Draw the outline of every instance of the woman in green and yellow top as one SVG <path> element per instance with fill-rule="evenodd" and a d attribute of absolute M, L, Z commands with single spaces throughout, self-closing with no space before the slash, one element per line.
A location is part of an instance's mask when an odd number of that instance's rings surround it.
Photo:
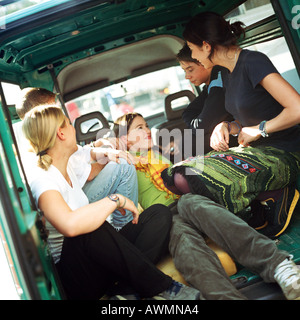
<path fill-rule="evenodd" d="M 151 132 L 143 116 L 137 113 L 129 113 L 122 116 L 116 120 L 115 133 L 119 140 L 120 146 L 123 145 L 135 158 L 135 164 L 138 178 L 139 202 L 143 209 L 145 209 L 154 204 L 159 203 L 167 206 L 171 204 L 180 197 L 165 187 L 162 179 L 160 175 L 162 171 L 170 166 L 171 162 L 164 157 L 157 151 L 153 147 L 153 142 L 151 136 Z"/>

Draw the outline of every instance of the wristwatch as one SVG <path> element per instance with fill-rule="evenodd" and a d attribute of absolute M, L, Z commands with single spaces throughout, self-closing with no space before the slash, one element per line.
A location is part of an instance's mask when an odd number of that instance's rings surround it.
<path fill-rule="evenodd" d="M 108 198 L 113 201 L 116 202 L 117 206 L 116 210 L 117 209 L 120 208 L 120 200 L 118 195 L 114 194 L 110 194 L 109 196 L 108 194 Z"/>
<path fill-rule="evenodd" d="M 265 128 L 266 120 L 262 121 L 259 125 L 259 129 L 261 136 L 265 138 L 270 136 L 269 135 L 268 133 L 267 133 Z"/>

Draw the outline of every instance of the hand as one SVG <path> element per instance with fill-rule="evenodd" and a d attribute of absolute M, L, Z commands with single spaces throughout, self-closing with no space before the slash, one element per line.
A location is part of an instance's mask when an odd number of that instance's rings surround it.
<path fill-rule="evenodd" d="M 211 136 L 210 141 L 210 145 L 214 150 L 219 151 L 227 151 L 229 148 L 229 133 L 228 126 L 224 121 L 216 126 Z"/>
<path fill-rule="evenodd" d="M 115 149 L 126 151 L 127 150 L 127 146 L 126 145 L 120 138 L 113 137 L 109 137 L 107 138 L 101 138 L 95 141 L 94 144 L 95 147 L 109 147 Z"/>
<path fill-rule="evenodd" d="M 238 137 L 238 143 L 244 147 L 248 147 L 249 146 L 251 142 L 258 140 L 261 136 L 258 126 L 254 126 L 252 127 L 243 127 Z"/>
<path fill-rule="evenodd" d="M 125 215 L 126 211 L 124 210 L 128 210 L 131 211 L 133 215 L 133 218 L 132 223 L 137 225 L 139 217 L 139 212 L 133 201 L 128 198 L 124 197 L 123 195 L 117 194 L 119 196 L 120 202 L 120 207 L 118 210 L 122 213 L 120 214 Z"/>
<path fill-rule="evenodd" d="M 97 140 L 93 143 L 94 145 L 94 147 L 107 147 L 116 149 L 116 144 L 114 140 L 110 140 L 112 139 L 116 139 L 114 138 L 101 138 Z"/>
<path fill-rule="evenodd" d="M 108 149 L 110 150 L 107 150 L 106 154 L 105 154 L 109 161 L 114 161 L 118 163 L 120 163 L 119 157 L 125 159 L 128 163 L 129 164 L 133 164 L 135 163 L 135 159 L 134 158 L 128 151 L 124 151 L 120 150 Z"/>
<path fill-rule="evenodd" d="M 95 157 L 98 163 L 102 164 L 106 164 L 110 161 L 115 161 L 116 163 L 120 163 L 120 158 L 126 159 L 129 164 L 134 164 L 135 162 L 134 158 L 129 152 L 108 148 L 94 148 L 93 151 L 95 153 Z"/>

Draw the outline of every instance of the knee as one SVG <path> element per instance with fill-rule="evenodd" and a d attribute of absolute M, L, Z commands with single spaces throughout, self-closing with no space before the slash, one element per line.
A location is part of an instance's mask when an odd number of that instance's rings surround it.
<path fill-rule="evenodd" d="M 179 173 L 175 173 L 174 178 L 174 183 L 176 188 L 183 194 L 189 193 L 191 192 L 187 181 L 183 175 Z"/>
<path fill-rule="evenodd" d="M 132 175 L 136 175 L 136 170 L 134 165 L 133 164 L 129 164 L 126 159 L 120 158 L 120 163 L 116 165 L 120 166 L 119 167 L 121 171 L 122 170 L 123 173 L 126 173 L 131 176 Z"/>
<path fill-rule="evenodd" d="M 206 243 L 200 231 L 196 230 L 190 225 L 186 222 L 182 220 L 183 221 L 174 221 L 171 230 L 170 234 L 169 251 L 173 257 L 178 257 L 178 255 L 184 257 L 187 255 L 190 255 L 191 251 L 192 250 L 201 246 Z"/>
<path fill-rule="evenodd" d="M 177 206 L 178 214 L 179 212 L 180 216 L 186 215 L 193 211 L 194 207 L 193 204 L 195 201 L 198 195 L 196 195 L 188 193 L 189 194 L 186 194 L 182 195 L 178 201 Z"/>
<path fill-rule="evenodd" d="M 200 195 L 188 193 L 188 194 L 183 195 L 179 200 L 177 205 L 177 209 L 180 216 L 185 219 L 189 221 L 191 216 L 197 215 L 197 217 L 201 217 L 207 211 L 207 207 L 211 207 L 210 203 L 212 203 L 212 201 L 206 197 Z"/>
<path fill-rule="evenodd" d="M 167 226 L 171 226 L 172 222 L 172 216 L 173 216 L 171 211 L 167 206 L 160 204 L 155 204 L 148 208 L 149 209 L 151 210 L 151 214 L 152 216 L 156 216 L 160 223 L 165 225 Z"/>
<path fill-rule="evenodd" d="M 105 167 L 105 171 L 115 175 L 122 175 L 127 173 L 131 175 L 135 173 L 136 175 L 136 170 L 134 165 L 128 163 L 125 159 L 121 158 L 119 160 L 120 162 L 118 163 L 114 161 L 110 161 Z"/>

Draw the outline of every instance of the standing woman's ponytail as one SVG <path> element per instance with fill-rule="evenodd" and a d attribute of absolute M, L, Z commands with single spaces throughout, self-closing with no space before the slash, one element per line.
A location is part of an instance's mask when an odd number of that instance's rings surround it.
<path fill-rule="evenodd" d="M 203 40 L 211 45 L 211 51 L 209 59 L 213 56 L 215 47 L 218 46 L 222 46 L 228 48 L 237 45 L 240 37 L 245 34 L 243 23 L 238 21 L 231 24 L 225 20 L 223 16 L 213 12 L 204 12 L 196 15 L 188 22 L 183 33 L 183 36 L 185 40 L 194 44 L 202 48 Z"/>

